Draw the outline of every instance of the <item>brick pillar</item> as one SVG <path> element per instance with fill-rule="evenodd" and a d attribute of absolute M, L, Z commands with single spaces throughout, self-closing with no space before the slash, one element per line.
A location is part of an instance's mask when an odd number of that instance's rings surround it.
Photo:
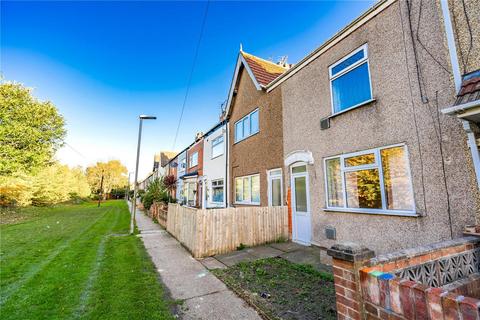
<path fill-rule="evenodd" d="M 374 251 L 354 243 L 340 243 L 333 246 L 327 250 L 327 254 L 333 258 L 333 268 L 336 296 L 336 303 L 338 320 L 349 319 L 359 320 L 364 318 L 361 288 L 360 283 L 360 277 L 359 270 L 366 265 L 370 258 L 374 257 Z"/>

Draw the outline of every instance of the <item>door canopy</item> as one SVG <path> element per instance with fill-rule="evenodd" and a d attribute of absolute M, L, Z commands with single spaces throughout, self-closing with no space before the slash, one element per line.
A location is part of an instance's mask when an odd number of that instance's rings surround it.
<path fill-rule="evenodd" d="M 285 159 L 285 166 L 289 166 L 297 162 L 303 162 L 307 164 L 314 164 L 314 160 L 313 156 L 311 152 L 306 150 L 298 150 L 290 153 L 289 153 Z"/>

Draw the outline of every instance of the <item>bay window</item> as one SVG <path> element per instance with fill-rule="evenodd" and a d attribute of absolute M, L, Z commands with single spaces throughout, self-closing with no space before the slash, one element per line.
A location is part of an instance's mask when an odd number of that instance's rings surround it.
<path fill-rule="evenodd" d="M 351 109 L 364 104 L 372 100 L 372 96 L 368 58 L 368 46 L 365 44 L 344 58 L 329 67 L 329 73 L 331 90 L 332 108 L 333 114 L 339 113 L 346 110 Z"/>
<path fill-rule="evenodd" d="M 412 186 L 406 146 L 402 145 L 396 145 L 332 157 L 325 159 L 326 208 L 334 210 L 358 212 L 415 215 L 415 210 Z"/>
<path fill-rule="evenodd" d="M 253 204 L 257 205 L 260 204 L 260 178 L 258 174 L 254 175 L 241 177 L 235 177 L 235 202 L 239 204 Z"/>

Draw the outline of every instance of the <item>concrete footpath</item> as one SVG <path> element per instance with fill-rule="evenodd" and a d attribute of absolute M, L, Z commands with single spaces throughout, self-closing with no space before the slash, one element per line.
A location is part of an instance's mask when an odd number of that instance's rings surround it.
<path fill-rule="evenodd" d="M 227 288 L 224 283 L 219 280 L 212 274 L 199 262 L 192 257 L 187 250 L 182 247 L 179 242 L 138 209 L 136 217 L 138 229 L 140 230 L 140 236 L 159 273 L 164 284 L 169 291 L 172 298 L 185 301 L 179 308 L 179 318 L 184 319 L 224 320 L 235 319 L 261 319 L 257 312 Z"/>

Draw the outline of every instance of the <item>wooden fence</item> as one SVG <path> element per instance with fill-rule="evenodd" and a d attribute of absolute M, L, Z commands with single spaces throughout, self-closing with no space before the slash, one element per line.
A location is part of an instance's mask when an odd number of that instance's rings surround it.
<path fill-rule="evenodd" d="M 153 220 L 158 222 L 162 227 L 166 228 L 167 222 L 167 205 L 162 203 L 154 202 L 150 208 L 148 212 L 148 214 Z"/>
<path fill-rule="evenodd" d="M 167 231 L 180 241 L 184 246 L 188 248 L 194 257 L 198 258 L 235 251 L 240 244 L 252 246 L 280 240 L 287 240 L 289 236 L 288 227 L 288 214 L 287 207 L 250 207 L 215 209 L 196 209 L 184 207 L 177 204 L 168 204 Z"/>

